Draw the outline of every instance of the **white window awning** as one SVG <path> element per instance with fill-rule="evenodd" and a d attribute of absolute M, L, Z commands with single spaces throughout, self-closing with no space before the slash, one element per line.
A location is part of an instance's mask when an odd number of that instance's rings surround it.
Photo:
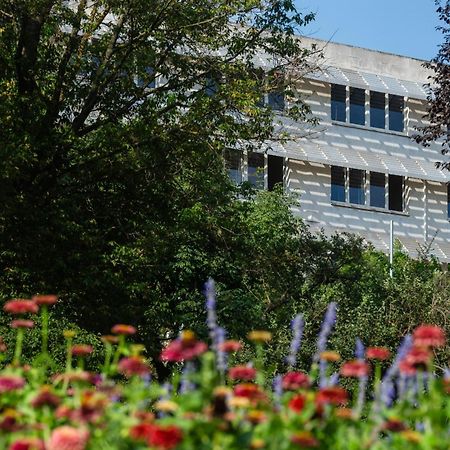
<path fill-rule="evenodd" d="M 371 171 L 401 176 L 445 183 L 450 182 L 450 171 L 440 169 L 436 167 L 436 160 L 425 158 L 418 159 L 407 155 L 394 155 L 386 153 L 376 153 L 372 151 L 358 150 L 348 147 L 341 147 L 319 144 L 313 141 L 300 141 L 289 141 L 284 143 L 276 142 L 267 143 L 267 150 L 269 154 L 287 157 L 296 160 L 312 162 Z"/>
<path fill-rule="evenodd" d="M 328 67 L 317 71 L 305 74 L 305 78 L 322 81 L 334 84 L 348 85 L 353 87 L 357 87 L 374 91 L 393 94 L 405 97 L 426 100 L 428 95 L 427 88 L 419 83 L 412 81 L 397 79 L 389 76 L 333 67 Z"/>

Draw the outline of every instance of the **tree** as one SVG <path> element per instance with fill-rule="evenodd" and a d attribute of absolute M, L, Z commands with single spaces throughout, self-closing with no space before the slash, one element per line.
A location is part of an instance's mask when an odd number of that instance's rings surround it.
<path fill-rule="evenodd" d="M 91 330 L 105 332 L 115 321 L 132 322 L 147 329 L 146 336 L 156 355 L 165 332 L 176 332 L 198 309 L 200 286 L 209 274 L 241 271 L 241 261 L 234 257 L 246 232 L 241 210 L 225 174 L 221 154 L 226 146 L 254 149 L 266 139 L 281 137 L 275 130 L 271 108 L 260 106 L 261 93 L 288 89 L 309 66 L 308 57 L 315 49 L 304 49 L 295 33 L 314 17 L 296 12 L 293 0 L 221 0 L 153 0 L 113 1 L 0 0 L 0 258 L 2 297 L 29 295 L 38 292 L 56 292 L 64 298 L 66 315 Z M 287 114 L 305 122 L 309 120 L 309 108 L 299 99 L 291 98 Z"/>
<path fill-rule="evenodd" d="M 426 146 L 435 141 L 442 138 L 442 154 L 448 154 L 450 146 L 450 71 L 450 1 L 446 1 L 436 0 L 437 10 L 440 19 L 443 23 L 438 29 L 443 33 L 443 42 L 440 46 L 437 56 L 429 62 L 423 65 L 435 72 L 431 77 L 430 93 L 428 100 L 427 118 L 430 124 L 419 131 L 422 133 L 416 137 L 416 140 Z M 444 168 L 450 168 L 450 162 L 439 164 Z"/>

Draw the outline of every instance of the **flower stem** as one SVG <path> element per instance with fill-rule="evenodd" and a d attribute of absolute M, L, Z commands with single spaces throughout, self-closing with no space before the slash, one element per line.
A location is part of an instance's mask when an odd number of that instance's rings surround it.
<path fill-rule="evenodd" d="M 20 365 L 20 361 L 22 352 L 23 341 L 24 337 L 24 329 L 20 327 L 17 330 L 16 343 L 14 356 L 13 363 L 15 365 Z"/>
<path fill-rule="evenodd" d="M 46 355 L 48 351 L 48 309 L 47 305 L 43 304 L 41 310 L 41 324 L 42 346 L 42 354 Z"/>

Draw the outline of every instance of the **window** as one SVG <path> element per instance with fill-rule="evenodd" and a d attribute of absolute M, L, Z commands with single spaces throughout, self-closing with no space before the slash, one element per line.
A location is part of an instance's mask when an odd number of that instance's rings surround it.
<path fill-rule="evenodd" d="M 284 158 L 272 155 L 268 155 L 268 191 L 272 191 L 277 184 L 283 184 Z"/>
<path fill-rule="evenodd" d="M 331 201 L 346 202 L 345 185 L 345 180 L 346 176 L 345 175 L 346 169 L 342 167 L 335 166 L 331 166 Z"/>
<path fill-rule="evenodd" d="M 404 209 L 404 177 L 395 175 L 387 175 L 383 173 L 375 172 L 368 172 L 366 175 L 366 171 L 352 168 L 346 168 L 335 166 L 331 166 L 331 202 L 345 202 L 352 205 L 368 205 L 368 207 L 380 208 L 392 211 L 402 212 Z M 448 213 L 450 219 L 450 187 L 448 187 Z M 368 195 L 370 195 L 370 201 L 365 202 Z M 386 202 L 386 193 L 388 193 L 388 202 Z"/>
<path fill-rule="evenodd" d="M 331 120 L 346 122 L 346 87 L 342 85 L 331 84 Z"/>
<path fill-rule="evenodd" d="M 361 125 L 365 125 L 365 90 L 358 88 L 354 88 L 350 87 L 350 123 Z"/>
<path fill-rule="evenodd" d="M 380 92 L 370 91 L 370 126 L 372 127 L 384 129 L 385 127 L 385 94 Z"/>
<path fill-rule="evenodd" d="M 365 171 L 356 169 L 349 169 L 349 202 L 353 204 L 358 204 L 362 205 L 365 204 Z"/>
<path fill-rule="evenodd" d="M 403 132 L 404 128 L 404 119 L 403 115 L 404 105 L 404 101 L 403 97 L 389 94 L 389 129 L 395 131 Z"/>
<path fill-rule="evenodd" d="M 386 202 L 385 203 L 386 192 L 386 188 L 385 186 L 386 182 L 386 178 L 384 173 L 374 172 L 370 172 L 370 206 L 381 208 L 385 208 Z"/>
<path fill-rule="evenodd" d="M 388 192 L 389 200 L 389 210 L 396 211 L 403 211 L 403 180 L 404 180 L 402 176 L 392 175 L 388 175 L 388 182 L 389 188 Z"/>
<path fill-rule="evenodd" d="M 285 99 L 284 92 L 276 91 L 274 92 L 269 92 L 268 94 L 268 98 L 267 102 L 268 106 L 277 111 L 283 111 L 285 107 Z"/>
<path fill-rule="evenodd" d="M 260 153 L 251 152 L 248 156 L 248 182 L 258 189 L 264 189 L 264 155 Z"/>
<path fill-rule="evenodd" d="M 242 172 L 242 152 L 237 150 L 227 149 L 224 156 L 225 160 L 225 166 L 228 172 L 230 178 L 235 184 L 239 184 L 243 181 Z"/>

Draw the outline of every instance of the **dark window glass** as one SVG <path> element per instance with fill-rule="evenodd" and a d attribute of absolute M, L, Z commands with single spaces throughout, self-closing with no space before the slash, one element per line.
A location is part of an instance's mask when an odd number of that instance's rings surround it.
<path fill-rule="evenodd" d="M 370 206 L 378 207 L 381 208 L 385 208 L 385 174 L 376 172 L 370 172 Z"/>
<path fill-rule="evenodd" d="M 285 107 L 284 92 L 270 92 L 268 95 L 268 104 L 273 110 L 282 111 L 283 111 Z"/>
<path fill-rule="evenodd" d="M 342 85 L 332 84 L 331 87 L 331 120 L 346 122 L 346 87 Z"/>
<path fill-rule="evenodd" d="M 264 155 L 260 153 L 249 153 L 248 158 L 248 182 L 258 189 L 264 189 Z"/>
<path fill-rule="evenodd" d="M 385 129 L 385 94 L 383 93 L 370 91 L 370 126 L 373 127 Z"/>
<path fill-rule="evenodd" d="M 447 215 L 450 220 L 450 184 L 447 184 Z"/>
<path fill-rule="evenodd" d="M 143 76 L 138 76 L 137 79 L 136 83 L 139 88 L 155 88 L 156 84 L 155 82 L 154 71 L 152 67 L 146 67 Z"/>
<path fill-rule="evenodd" d="M 230 179 L 236 184 L 240 184 L 242 181 L 242 152 L 236 150 L 229 149 L 225 151 L 225 166 L 228 172 Z"/>
<path fill-rule="evenodd" d="M 402 176 L 393 175 L 389 175 L 388 183 L 389 185 L 389 209 L 395 211 L 403 211 L 403 185 L 404 185 Z"/>
<path fill-rule="evenodd" d="M 364 188 L 365 180 L 365 171 L 356 169 L 349 169 L 349 202 L 355 204 L 361 204 L 361 205 L 365 203 L 365 192 Z"/>
<path fill-rule="evenodd" d="M 345 168 L 336 166 L 331 166 L 331 200 L 333 201 L 346 202 L 345 189 Z"/>
<path fill-rule="evenodd" d="M 404 129 L 404 113 L 403 115 L 404 107 L 404 101 L 403 97 L 389 94 L 389 128 L 390 130 L 402 132 Z"/>
<path fill-rule="evenodd" d="M 365 93 L 364 89 L 356 88 L 350 88 L 350 123 L 362 125 L 366 124 L 365 123 Z"/>
<path fill-rule="evenodd" d="M 274 156 L 269 154 L 268 159 L 268 190 L 270 191 L 278 184 L 283 184 L 283 175 L 284 161 L 283 157 Z"/>
<path fill-rule="evenodd" d="M 217 94 L 219 86 L 217 80 L 214 76 L 210 75 L 206 78 L 205 91 L 205 92 L 208 97 L 212 97 Z"/>

